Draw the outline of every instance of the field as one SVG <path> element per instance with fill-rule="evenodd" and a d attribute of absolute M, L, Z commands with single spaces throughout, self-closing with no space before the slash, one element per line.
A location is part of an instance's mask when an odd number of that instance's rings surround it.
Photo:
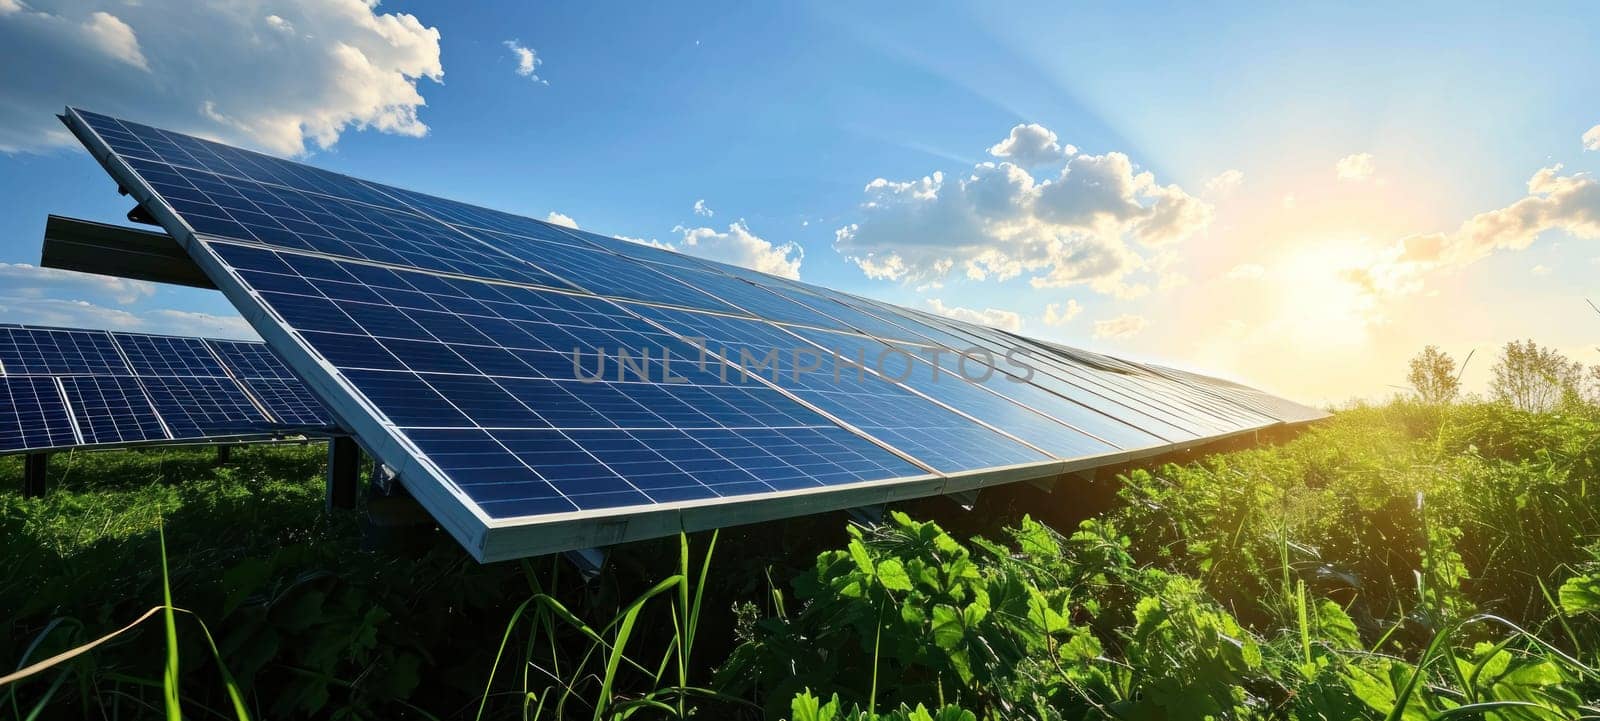
<path fill-rule="evenodd" d="M 1214 454 L 1191 463 L 1133 470 L 1113 485 L 985 495 L 970 513 L 941 498 L 909 505 L 871 529 L 851 525 L 842 513 L 616 548 L 608 573 L 588 584 L 558 558 L 478 566 L 438 531 L 412 533 L 374 547 L 356 513 L 322 514 L 322 446 L 239 447 L 225 466 L 207 449 L 88 453 L 54 458 L 49 496 L 20 498 L 21 460 L 0 458 L 0 529 L 7 550 L 0 564 L 0 665 L 10 672 L 110 635 L 102 644 L 0 688 L 0 714 L 20 718 L 476 718 L 1067 719 L 1291 718 L 1296 719 L 1565 719 L 1600 715 L 1600 500 L 1600 414 L 1590 405 L 1532 414 L 1495 404 L 1354 406 L 1282 445 Z"/>

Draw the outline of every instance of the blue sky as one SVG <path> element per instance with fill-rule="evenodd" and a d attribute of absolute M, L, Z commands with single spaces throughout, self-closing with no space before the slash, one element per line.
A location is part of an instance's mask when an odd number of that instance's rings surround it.
<path fill-rule="evenodd" d="M 1181 5 L 1070 11 L 1048 3 L 898 6 L 490 4 L 233 2 L 187 12 L 111 1 L 85 3 L 0 0 L 0 58 L 7 67 L 51 68 L 0 79 L 0 263 L 35 264 L 46 212 L 115 221 L 128 209 L 103 172 L 61 136 L 50 115 L 66 103 L 304 158 L 327 168 L 544 218 L 558 212 L 586 228 L 795 273 L 803 280 L 1005 325 L 1078 345 L 1223 373 L 1310 401 L 1381 395 L 1403 379 L 1405 359 L 1427 342 L 1485 358 L 1508 339 L 1531 336 L 1588 363 L 1599 362 L 1600 319 L 1582 304 L 1600 268 L 1600 149 L 1585 150 L 1583 135 L 1600 122 L 1600 9 L 1584 3 L 1519 6 L 1515 17 L 1448 4 L 1268 10 Z M 70 276 L 7 265 L 0 270 L 0 319 L 225 334 L 248 333 L 217 294 Z"/>

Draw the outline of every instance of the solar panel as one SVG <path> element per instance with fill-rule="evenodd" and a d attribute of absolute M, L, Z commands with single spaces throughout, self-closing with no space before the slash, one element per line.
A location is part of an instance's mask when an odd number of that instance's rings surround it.
<path fill-rule="evenodd" d="M 1190 386 L 1192 380 L 1131 365 L 1095 364 L 1038 345 L 1038 373 L 1001 372 L 978 382 L 940 382 L 961 350 L 1005 351 L 1002 334 L 731 266 L 347 176 L 69 107 L 64 120 L 107 169 L 172 234 L 301 379 L 477 559 L 488 560 L 604 544 L 692 529 L 961 490 L 1105 463 L 1278 423 L 1243 395 Z"/>
<path fill-rule="evenodd" d="M 76 445 L 77 441 L 70 417 L 66 410 L 59 386 L 53 378 L 28 376 L 0 378 L 0 439 L 0 449 L 24 450 Z"/>
<path fill-rule="evenodd" d="M 262 436 L 330 430 L 331 416 L 264 344 L 92 330 L 0 325 L 0 377 L 8 386 L 0 410 L 0 453 Z M 240 369 L 234 372 L 224 365 L 224 356 Z"/>

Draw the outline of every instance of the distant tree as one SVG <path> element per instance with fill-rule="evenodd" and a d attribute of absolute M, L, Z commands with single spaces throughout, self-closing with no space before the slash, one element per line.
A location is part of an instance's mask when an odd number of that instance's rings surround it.
<path fill-rule="evenodd" d="M 1494 367 L 1490 390 L 1495 399 L 1525 411 L 1540 412 L 1553 410 L 1564 402 L 1578 397 L 1584 369 L 1583 364 L 1571 361 L 1555 349 L 1542 347 L 1530 340 L 1520 343 L 1515 341 L 1507 343 Z"/>
<path fill-rule="evenodd" d="M 1422 402 L 1430 404 L 1445 404 L 1451 402 L 1459 394 L 1460 386 L 1456 363 L 1450 355 L 1439 350 L 1438 346 L 1428 345 L 1417 355 L 1410 360 L 1410 371 L 1408 375 L 1408 381 Z"/>

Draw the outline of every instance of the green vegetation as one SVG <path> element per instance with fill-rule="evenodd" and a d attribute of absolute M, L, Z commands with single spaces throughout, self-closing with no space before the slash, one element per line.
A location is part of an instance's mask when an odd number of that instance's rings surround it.
<path fill-rule="evenodd" d="M 612 572 L 587 585 L 554 558 L 479 567 L 435 531 L 404 547 L 364 550 L 354 516 L 321 514 L 321 447 L 238 448 L 226 467 L 202 449 L 60 456 L 46 499 L 0 493 L 0 520 L 8 550 L 0 568 L 0 663 L 15 669 L 105 636 L 153 609 L 150 619 L 59 665 L 0 688 L 0 715 L 46 718 L 281 718 L 767 718 L 800 721 L 1036 719 L 1573 719 L 1600 712 L 1600 513 L 1600 412 L 1570 398 L 1547 412 L 1518 411 L 1508 403 L 1353 407 L 1290 442 L 1127 473 L 1108 511 L 1073 519 L 1073 485 L 1065 484 L 1038 517 L 978 517 L 930 501 L 866 529 L 829 516 L 632 545 L 613 552 Z M 20 461 L 2 459 L 0 479 L 20 478 Z"/>

